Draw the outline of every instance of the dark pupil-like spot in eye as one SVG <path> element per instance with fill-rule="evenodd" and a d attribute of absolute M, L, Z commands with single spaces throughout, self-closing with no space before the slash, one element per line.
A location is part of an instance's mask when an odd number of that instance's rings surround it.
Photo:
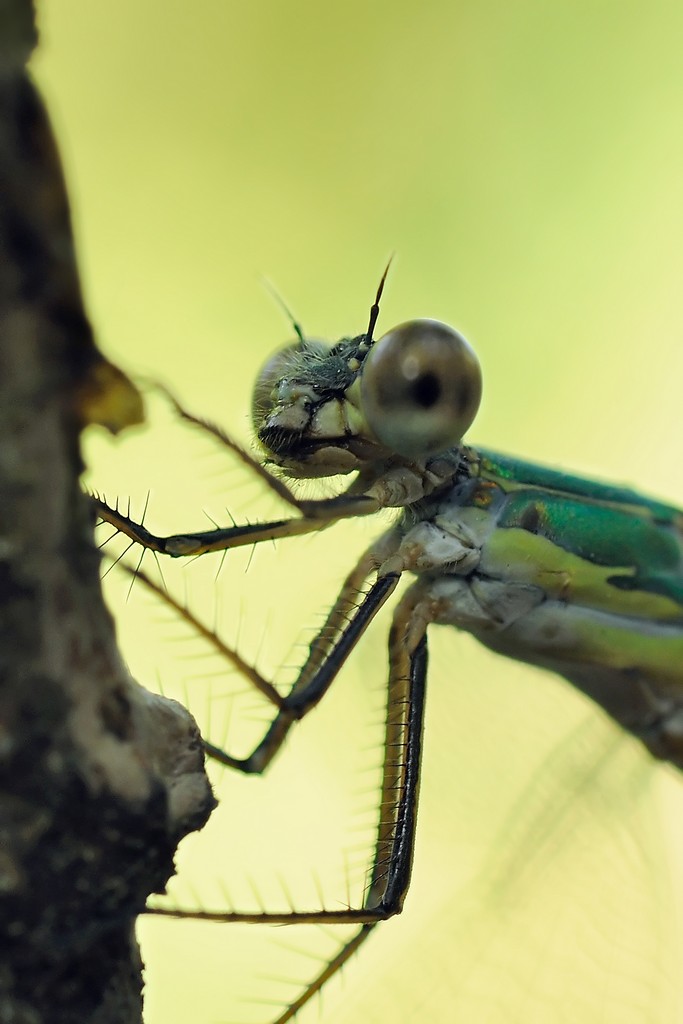
<path fill-rule="evenodd" d="M 426 409 L 430 408 L 438 401 L 441 395 L 441 385 L 437 376 L 432 373 L 425 373 L 418 377 L 413 383 L 411 389 L 411 396 L 416 404 Z"/>

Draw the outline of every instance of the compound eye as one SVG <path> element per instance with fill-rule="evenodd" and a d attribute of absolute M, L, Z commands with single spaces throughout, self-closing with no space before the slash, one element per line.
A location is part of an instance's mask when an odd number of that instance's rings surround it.
<path fill-rule="evenodd" d="M 324 342 L 313 339 L 307 339 L 303 341 L 296 341 L 277 350 L 272 354 L 260 370 L 252 392 L 251 419 L 257 433 L 276 404 L 278 387 L 283 380 L 294 379 L 303 374 L 305 376 L 307 366 L 310 370 L 311 358 L 324 358 L 329 348 Z"/>
<path fill-rule="evenodd" d="M 361 403 L 366 422 L 379 441 L 397 454 L 408 457 L 432 455 L 457 445 L 473 421 L 480 403 L 482 386 L 481 371 L 477 357 L 463 336 L 445 324 L 431 320 L 414 320 L 396 327 L 374 343 L 363 363 L 361 382 Z"/>

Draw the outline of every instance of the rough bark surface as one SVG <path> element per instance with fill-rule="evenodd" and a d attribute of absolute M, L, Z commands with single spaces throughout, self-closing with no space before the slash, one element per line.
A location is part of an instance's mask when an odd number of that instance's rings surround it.
<path fill-rule="evenodd" d="M 0 944 L 0 1023 L 106 1024 L 141 1020 L 141 964 L 132 926 L 149 893 L 161 891 L 173 870 L 173 855 L 179 838 L 203 824 L 213 806 L 198 730 L 187 712 L 174 702 L 148 693 L 130 678 L 117 652 L 112 622 L 101 598 L 90 505 L 79 489 L 81 427 L 96 420 L 114 431 L 139 418 L 142 409 L 134 386 L 98 353 L 81 299 L 63 179 L 46 112 L 24 67 L 35 43 L 33 11 L 29 0 L 0 0 Z"/>

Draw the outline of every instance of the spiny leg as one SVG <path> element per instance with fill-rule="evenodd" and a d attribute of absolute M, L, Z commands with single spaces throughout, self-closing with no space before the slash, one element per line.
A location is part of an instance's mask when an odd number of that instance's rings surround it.
<path fill-rule="evenodd" d="M 344 912 L 325 912 L 325 921 L 339 921 L 338 913 L 353 914 L 362 925 L 297 998 L 272 1024 L 287 1024 L 352 957 L 380 922 L 401 911 L 411 876 L 419 793 L 427 666 L 426 621 L 420 604 L 421 590 L 416 585 L 408 591 L 395 612 L 389 643 L 389 676 L 381 806 L 371 878 L 363 908 Z"/>
<path fill-rule="evenodd" d="M 395 610 L 389 638 L 389 677 L 380 817 L 372 873 L 366 900 L 366 906 L 384 906 L 390 908 L 392 913 L 400 912 L 410 881 L 419 793 L 427 661 L 426 631 L 428 620 L 423 614 L 421 586 L 414 584 L 405 594 Z"/>
<path fill-rule="evenodd" d="M 110 506 L 96 494 L 90 495 L 97 515 L 121 533 L 145 548 L 174 557 L 194 556 L 212 551 L 224 550 L 275 539 L 315 532 L 327 524 L 341 519 L 374 514 L 381 505 L 376 498 L 354 492 L 353 485 L 344 493 L 335 497 L 319 499 L 299 499 L 284 481 L 270 471 L 219 427 L 188 412 L 162 387 L 180 416 L 217 440 L 230 451 L 277 496 L 299 514 L 299 518 L 274 520 L 264 523 L 254 523 L 167 536 L 156 535 L 115 506 Z"/>
<path fill-rule="evenodd" d="M 284 1024 L 294 1018 L 307 1003 L 319 993 L 327 982 L 338 973 L 363 944 L 378 922 L 372 922 L 362 926 L 348 942 L 344 944 L 335 957 L 330 960 L 322 972 L 304 990 L 299 997 L 280 1014 L 273 1024 Z"/>
<path fill-rule="evenodd" d="M 318 911 L 250 914 L 160 909 L 154 908 L 153 913 L 168 916 L 212 921 L 272 924 L 356 923 L 362 925 L 295 1000 L 272 1024 L 286 1024 L 307 1004 L 356 952 L 379 922 L 401 911 L 411 875 L 419 791 L 427 664 L 426 618 L 419 588 L 414 586 L 406 593 L 395 613 L 390 636 L 389 653 L 389 675 L 383 768 L 382 801 L 370 883 L 362 907 L 336 911 L 323 909 Z"/>
<path fill-rule="evenodd" d="M 247 773 L 261 773 L 279 750 L 293 724 L 305 716 L 323 697 L 336 677 L 347 658 L 368 626 L 395 588 L 400 577 L 392 573 L 378 578 L 371 586 L 353 615 L 332 643 L 325 636 L 324 643 L 330 648 L 325 658 L 311 674 L 307 671 L 308 661 L 302 672 L 293 685 L 290 694 L 286 697 L 262 740 L 248 757 L 233 766 Z M 215 760 L 224 761 L 220 751 L 207 745 L 207 751 Z"/>
<path fill-rule="evenodd" d="M 323 625 L 310 645 L 307 659 L 300 671 L 292 692 L 306 685 L 309 680 L 329 655 L 338 636 L 351 615 L 358 608 L 358 600 L 370 576 L 375 572 L 385 559 L 387 552 L 393 553 L 400 540 L 400 536 L 394 531 L 390 530 L 365 551 L 345 580 L 334 604 L 330 610 Z"/>
<path fill-rule="evenodd" d="M 289 693 L 283 697 L 269 680 L 242 659 L 240 655 L 167 592 L 143 573 L 123 565 L 124 570 L 137 578 L 164 602 L 171 607 L 224 657 L 278 709 L 263 738 L 246 758 L 237 758 L 211 743 L 204 741 L 205 750 L 212 759 L 248 774 L 263 772 L 280 748 L 294 723 L 305 716 L 324 696 L 350 653 L 374 617 L 395 588 L 399 578 L 397 573 L 386 574 L 375 581 L 358 604 L 358 591 L 378 564 L 371 548 L 361 559 L 346 581 L 325 623 L 311 644 L 310 653 Z"/>

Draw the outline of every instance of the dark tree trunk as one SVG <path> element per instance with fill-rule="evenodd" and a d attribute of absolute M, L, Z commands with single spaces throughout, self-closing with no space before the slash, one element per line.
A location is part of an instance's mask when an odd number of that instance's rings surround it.
<path fill-rule="evenodd" d="M 174 702 L 148 693 L 130 678 L 117 652 L 112 621 L 102 602 L 90 506 L 79 487 L 79 430 L 91 421 L 115 431 L 141 418 L 141 402 L 133 385 L 98 353 L 81 299 L 63 179 L 46 112 L 25 68 L 36 39 L 30 0 L 0 0 L 0 944 L 0 1023 L 135 1022 L 141 1019 L 141 964 L 132 926 L 149 893 L 162 890 L 172 870 L 175 845 L 184 834 L 203 825 L 213 805 L 198 730 L 187 712 Z"/>

